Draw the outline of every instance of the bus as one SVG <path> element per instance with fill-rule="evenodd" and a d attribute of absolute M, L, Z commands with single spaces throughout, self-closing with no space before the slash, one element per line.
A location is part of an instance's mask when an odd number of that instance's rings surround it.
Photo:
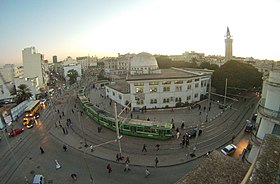
<path fill-rule="evenodd" d="M 26 115 L 24 116 L 28 118 L 29 117 L 34 117 L 37 112 L 41 106 L 40 104 L 40 100 L 36 100 L 31 103 L 30 104 L 25 110 Z"/>

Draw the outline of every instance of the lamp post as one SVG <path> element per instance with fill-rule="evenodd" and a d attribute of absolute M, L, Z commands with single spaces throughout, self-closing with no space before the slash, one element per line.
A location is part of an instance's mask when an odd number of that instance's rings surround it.
<path fill-rule="evenodd" d="M 116 103 L 114 103 L 115 113 L 116 130 L 117 138 L 119 149 L 120 158 L 122 158 L 121 154 L 122 154 L 121 144 L 120 140 L 119 125 L 118 119 L 117 108 Z M 121 113 L 123 112 L 122 110 Z"/>

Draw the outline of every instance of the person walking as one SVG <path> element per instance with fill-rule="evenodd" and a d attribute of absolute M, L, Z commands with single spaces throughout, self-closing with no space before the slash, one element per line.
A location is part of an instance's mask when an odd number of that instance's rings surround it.
<path fill-rule="evenodd" d="M 147 152 L 146 145 L 144 144 L 142 149 L 142 153 L 143 151 Z"/>
<path fill-rule="evenodd" d="M 130 163 L 129 155 L 128 157 L 127 155 L 125 162 L 126 163 Z"/>
<path fill-rule="evenodd" d="M 124 171 L 130 171 L 129 164 L 130 163 L 125 163 L 125 166 Z"/>
<path fill-rule="evenodd" d="M 180 136 L 180 134 L 179 130 L 176 134 L 177 138 L 178 140 Z"/>
<path fill-rule="evenodd" d="M 119 162 L 120 161 L 120 157 L 118 152 L 116 155 L 116 161 Z"/>
<path fill-rule="evenodd" d="M 155 167 L 156 169 L 159 161 L 157 157 L 155 159 Z"/>
<path fill-rule="evenodd" d="M 156 151 L 160 151 L 159 150 L 160 145 L 158 144 L 156 144 L 155 147 L 156 147 Z"/>
<path fill-rule="evenodd" d="M 63 148 L 66 153 L 67 150 L 67 146 L 65 145 L 63 145 Z"/>
<path fill-rule="evenodd" d="M 44 152 L 44 150 L 41 146 L 40 148 L 41 154 L 45 153 Z"/>
<path fill-rule="evenodd" d="M 93 147 L 94 146 L 90 145 L 90 149 L 92 153 L 94 150 L 93 151 Z"/>
<path fill-rule="evenodd" d="M 149 170 L 148 171 L 148 167 L 145 171 L 145 176 L 146 178 L 151 174 Z"/>
<path fill-rule="evenodd" d="M 111 173 L 112 172 L 112 168 L 110 164 L 108 164 L 107 167 L 108 173 Z"/>

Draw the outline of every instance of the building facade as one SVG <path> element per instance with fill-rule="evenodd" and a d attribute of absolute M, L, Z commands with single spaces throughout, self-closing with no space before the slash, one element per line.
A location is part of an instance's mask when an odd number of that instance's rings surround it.
<path fill-rule="evenodd" d="M 258 105 L 257 110 L 257 115 L 256 124 L 257 130 L 256 135 L 256 143 L 252 142 L 253 146 L 250 152 L 248 159 L 251 163 L 252 162 L 258 152 L 259 146 L 257 142 L 261 142 L 264 138 L 265 135 L 268 134 L 280 135 L 280 70 L 273 70 L 269 73 L 269 77 L 265 79 L 263 85 L 262 96 Z"/>
<path fill-rule="evenodd" d="M 43 60 L 44 62 L 44 56 L 41 54 L 36 52 L 35 47 L 28 47 L 30 48 L 25 48 L 22 52 L 23 61 L 24 75 L 25 78 L 34 78 L 38 77 L 39 82 L 39 86 L 42 88 L 45 87 L 46 83 L 47 83 L 46 76 L 44 68 Z"/>
<path fill-rule="evenodd" d="M 106 87 L 106 96 L 123 106 L 124 106 L 130 103 L 132 110 L 141 109 L 163 108 L 174 107 L 184 104 L 189 104 L 200 101 L 202 95 L 206 95 L 208 83 L 212 73 L 212 71 L 201 70 L 191 71 L 187 69 L 169 68 L 171 69 L 159 69 L 155 57 L 148 53 L 143 52 L 134 56 L 131 63 L 129 75 L 127 77 L 125 81 L 118 81 Z"/>

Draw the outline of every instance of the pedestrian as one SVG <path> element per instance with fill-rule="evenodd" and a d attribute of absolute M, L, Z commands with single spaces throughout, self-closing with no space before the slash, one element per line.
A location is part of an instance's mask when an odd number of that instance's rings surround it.
<path fill-rule="evenodd" d="M 181 127 L 181 129 L 184 129 L 184 122 L 182 122 Z"/>
<path fill-rule="evenodd" d="M 150 174 L 150 172 L 147 168 L 145 171 L 145 177 L 148 177 Z"/>
<path fill-rule="evenodd" d="M 129 164 L 127 163 L 125 163 L 125 167 L 124 171 L 130 171 Z"/>
<path fill-rule="evenodd" d="M 44 152 L 44 150 L 41 146 L 40 148 L 41 154 L 45 153 Z"/>
<path fill-rule="evenodd" d="M 144 144 L 142 149 L 142 153 L 143 151 L 147 152 L 146 145 Z"/>
<path fill-rule="evenodd" d="M 116 155 L 116 161 L 119 162 L 120 160 L 120 156 L 118 152 Z"/>
<path fill-rule="evenodd" d="M 108 164 L 107 167 L 108 173 L 111 173 L 112 172 L 112 168 L 110 164 Z"/>
<path fill-rule="evenodd" d="M 63 145 L 63 148 L 66 153 L 67 150 L 67 146 L 65 145 Z"/>
<path fill-rule="evenodd" d="M 74 110 L 72 108 L 72 112 L 74 115 Z"/>
<path fill-rule="evenodd" d="M 155 159 L 155 167 L 157 167 L 159 161 L 157 157 Z"/>
<path fill-rule="evenodd" d="M 59 109 L 58 108 L 57 112 L 60 113 Z"/>
<path fill-rule="evenodd" d="M 128 157 L 127 155 L 125 162 L 126 163 L 130 163 L 129 155 Z"/>
<path fill-rule="evenodd" d="M 62 116 L 64 116 L 64 111 L 62 111 Z"/>
<path fill-rule="evenodd" d="M 68 130 L 65 126 L 65 134 L 67 135 L 68 134 Z"/>
<path fill-rule="evenodd" d="M 186 147 L 189 145 L 189 139 L 186 139 L 185 143 Z"/>
<path fill-rule="evenodd" d="M 66 134 L 66 131 L 64 127 L 63 128 L 61 124 L 62 129 L 64 134 Z"/>
<path fill-rule="evenodd" d="M 177 126 L 176 131 L 177 132 L 179 132 L 179 128 Z"/>
<path fill-rule="evenodd" d="M 233 134 L 231 142 L 233 143 L 235 138 L 235 134 L 234 136 Z"/>
<path fill-rule="evenodd" d="M 61 119 L 61 115 L 59 115 L 60 120 Z"/>
<path fill-rule="evenodd" d="M 130 116 L 132 120 L 133 117 L 133 114 L 131 112 Z"/>
<path fill-rule="evenodd" d="M 90 145 L 90 149 L 92 153 L 94 150 L 93 151 L 93 147 L 94 146 Z"/>
<path fill-rule="evenodd" d="M 158 144 L 156 144 L 155 147 L 156 147 L 156 151 L 160 151 L 159 150 L 160 145 Z"/>
<path fill-rule="evenodd" d="M 178 140 L 180 136 L 180 134 L 179 130 L 176 135 L 177 137 Z"/>

